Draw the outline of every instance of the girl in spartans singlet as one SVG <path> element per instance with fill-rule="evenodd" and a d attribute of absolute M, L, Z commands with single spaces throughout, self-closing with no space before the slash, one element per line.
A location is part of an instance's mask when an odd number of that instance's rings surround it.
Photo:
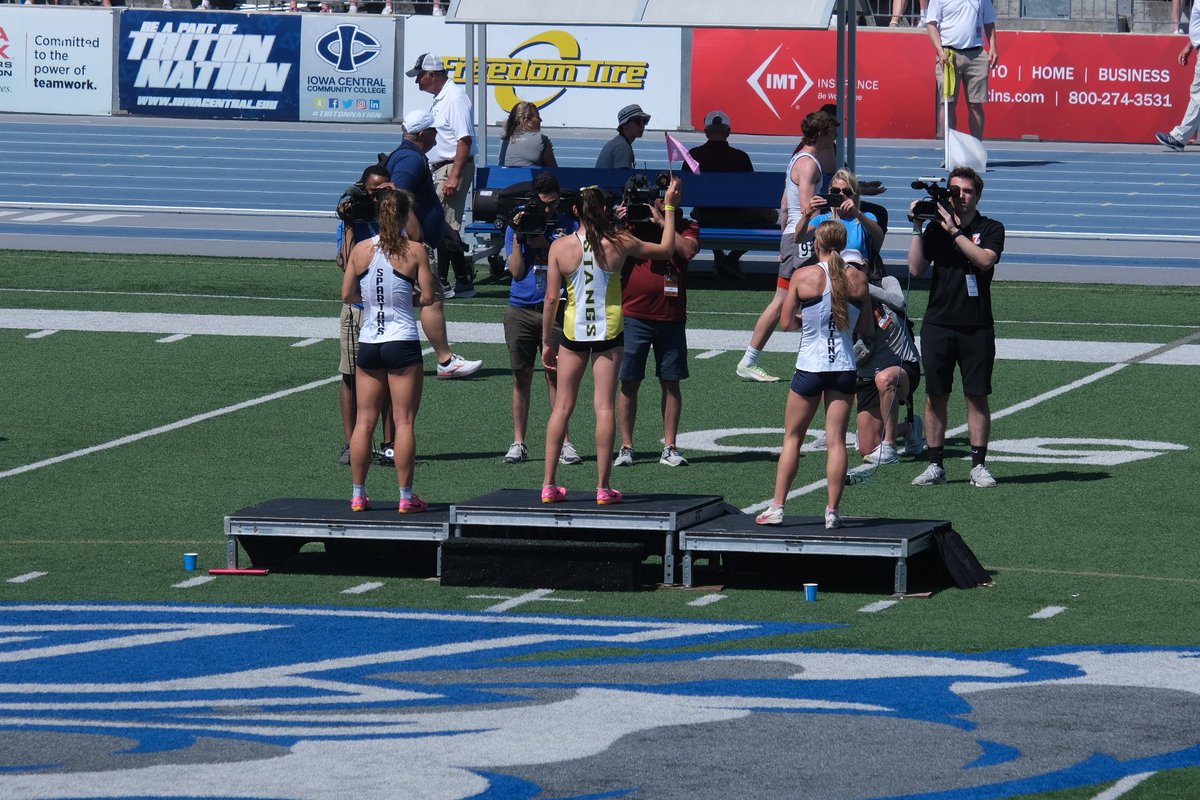
<path fill-rule="evenodd" d="M 570 275 L 566 277 L 566 290 L 567 302 L 563 327 L 565 336 L 573 341 L 586 342 L 608 341 L 615 338 L 623 331 L 623 318 L 621 310 L 621 288 L 619 272 L 608 272 L 597 265 L 590 245 L 582 233 L 575 233 L 582 246 L 582 257 L 579 267 Z"/>

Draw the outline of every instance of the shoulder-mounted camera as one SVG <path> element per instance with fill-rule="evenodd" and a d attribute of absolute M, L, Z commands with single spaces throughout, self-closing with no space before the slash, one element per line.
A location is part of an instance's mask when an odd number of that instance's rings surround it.
<path fill-rule="evenodd" d="M 912 182 L 911 188 L 926 191 L 927 197 L 918 201 L 909 215 L 910 221 L 916 223 L 938 219 L 938 206 L 945 208 L 949 213 L 953 213 L 953 199 L 959 195 L 959 186 L 943 187 L 938 180 L 922 178 Z"/>
<path fill-rule="evenodd" d="M 645 222 L 651 220 L 651 207 L 655 200 L 664 197 L 670 184 L 670 176 L 666 173 L 659 173 L 652 184 L 646 174 L 638 173 L 629 178 L 624 187 L 621 204 L 626 208 L 625 220 L 632 223 Z"/>

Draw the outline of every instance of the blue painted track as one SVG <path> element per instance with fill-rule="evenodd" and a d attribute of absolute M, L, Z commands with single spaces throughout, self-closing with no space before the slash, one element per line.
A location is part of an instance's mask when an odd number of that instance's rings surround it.
<path fill-rule="evenodd" d="M 325 245 L 331 210 L 340 192 L 380 152 L 392 149 L 400 135 L 399 127 L 276 123 L 11 116 L 4 118 L 0 150 L 0 231 L 34 236 L 81 235 L 81 226 L 62 219 L 20 221 L 2 209 L 135 210 L 139 215 L 88 224 L 85 235 L 96 238 L 224 240 L 234 243 L 282 241 Z M 1157 145 L 1084 145 L 989 141 L 989 166 L 982 210 L 1004 221 L 1011 237 L 1006 261 L 1018 255 L 1029 263 L 1073 267 L 1168 267 L 1194 271 L 1200 269 L 1194 220 L 1200 217 L 1200 163 L 1195 152 L 1173 153 Z M 891 213 L 891 232 L 883 252 L 888 259 L 903 261 L 907 204 L 919 194 L 908 187 L 917 177 L 942 175 L 940 146 L 932 141 L 863 141 L 856 143 L 856 171 L 864 178 L 882 180 L 890 189 L 878 199 Z M 548 130 L 562 166 L 589 166 L 610 131 Z M 734 137 L 736 145 L 748 151 L 759 170 L 782 171 L 796 142 L 782 137 Z M 666 169 L 665 148 L 653 131 L 634 148 L 649 170 Z M 152 215 L 212 213 L 239 224 L 183 224 L 183 220 Z M 280 217 L 311 220 L 307 225 L 279 226 Z M 701 134 L 678 134 L 687 145 L 703 141 Z M 490 140 L 494 162 L 495 131 Z"/>

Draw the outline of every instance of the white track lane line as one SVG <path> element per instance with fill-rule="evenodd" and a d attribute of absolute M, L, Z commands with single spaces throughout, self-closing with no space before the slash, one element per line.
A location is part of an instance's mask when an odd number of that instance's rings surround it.
<path fill-rule="evenodd" d="M 341 375 L 331 377 L 294 387 L 190 417 L 171 423 L 93 446 L 0 472 L 0 479 L 13 476 L 77 458 L 132 443 L 161 434 L 170 432 L 218 417 L 341 381 Z"/>

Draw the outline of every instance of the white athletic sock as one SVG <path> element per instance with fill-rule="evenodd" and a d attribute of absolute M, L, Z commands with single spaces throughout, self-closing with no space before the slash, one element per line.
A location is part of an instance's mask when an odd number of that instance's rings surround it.
<path fill-rule="evenodd" d="M 748 347 L 742 359 L 741 363 L 746 366 L 752 366 L 757 364 L 761 355 L 761 351 L 752 347 Z"/>
<path fill-rule="evenodd" d="M 359 484 L 353 484 L 352 497 L 362 497 L 366 495 L 365 485 Z"/>

